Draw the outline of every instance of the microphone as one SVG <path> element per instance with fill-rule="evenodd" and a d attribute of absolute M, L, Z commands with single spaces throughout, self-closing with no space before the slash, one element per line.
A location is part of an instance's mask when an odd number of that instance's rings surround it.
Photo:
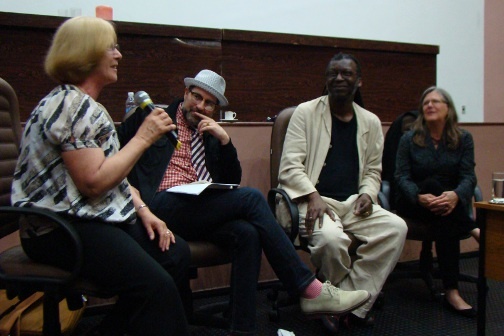
<path fill-rule="evenodd" d="M 141 107 L 141 109 L 149 113 L 155 109 L 155 107 L 151 99 L 148 94 L 144 91 L 139 91 L 135 93 L 134 98 L 136 104 Z M 166 133 L 166 135 L 173 146 L 178 151 L 181 147 L 181 143 L 178 139 L 178 137 L 176 133 L 172 130 L 170 132 Z"/>

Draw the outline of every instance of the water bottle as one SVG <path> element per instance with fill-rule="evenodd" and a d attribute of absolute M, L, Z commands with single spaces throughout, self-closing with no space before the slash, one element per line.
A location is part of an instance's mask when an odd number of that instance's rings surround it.
<path fill-rule="evenodd" d="M 125 107 L 125 112 L 126 114 L 131 111 L 131 110 L 136 108 L 135 100 L 134 99 L 134 93 L 132 92 L 128 92 L 128 96 L 126 100 Z"/>

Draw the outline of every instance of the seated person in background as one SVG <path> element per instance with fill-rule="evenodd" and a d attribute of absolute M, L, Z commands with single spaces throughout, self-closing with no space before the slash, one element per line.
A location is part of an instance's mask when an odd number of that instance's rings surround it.
<path fill-rule="evenodd" d="M 397 156 L 395 177 L 397 185 L 397 211 L 400 216 L 422 218 L 430 222 L 436 236 L 436 250 L 443 283 L 446 293 L 445 299 L 449 308 L 464 316 L 472 317 L 476 316 L 475 310 L 461 298 L 458 288 L 460 237 L 470 233 L 479 241 L 479 231 L 473 219 L 469 217 L 467 210 L 470 206 L 476 183 L 473 140 L 470 133 L 458 127 L 455 106 L 451 97 L 444 89 L 430 86 L 422 95 L 419 108 L 420 114 L 411 131 L 403 135 L 400 141 Z"/>
<path fill-rule="evenodd" d="M 324 280 L 329 280 L 345 290 L 365 289 L 372 295 L 369 301 L 349 316 L 354 323 L 368 325 L 372 323 L 372 316 L 368 314 L 390 272 L 394 267 L 402 251 L 407 230 L 405 222 L 397 216 L 381 208 L 377 203 L 377 197 L 380 187 L 381 160 L 383 145 L 383 138 L 381 124 L 377 116 L 354 103 L 354 97 L 361 84 L 361 70 L 359 62 L 351 55 L 339 53 L 330 60 L 326 70 L 326 84 L 328 95 L 299 105 L 292 115 L 286 134 L 279 174 L 279 184 L 299 206 L 300 216 L 300 235 L 308 239 L 312 263 L 319 269 L 318 276 Z M 351 241 L 346 232 L 352 233 L 362 243 L 357 250 L 357 258 L 352 264 L 348 249 Z M 282 203 L 278 208 L 281 217 Z"/>
<path fill-rule="evenodd" d="M 138 188 L 142 197 L 147 203 L 151 211 L 167 223 L 169 228 L 187 240 L 208 240 L 232 250 L 231 309 L 231 335 L 254 335 L 256 331 L 256 292 L 262 249 L 276 274 L 291 293 L 301 294 L 301 310 L 307 314 L 339 314 L 360 306 L 368 299 L 369 295 L 365 290 L 347 292 L 337 289 L 329 283 L 322 284 L 300 259 L 290 241 L 276 221 L 264 197 L 258 190 L 247 187 L 230 190 L 207 189 L 198 196 L 167 192 L 167 188 L 202 180 L 223 183 L 240 184 L 242 172 L 236 149 L 227 133 L 212 117 L 219 107 L 229 104 L 225 96 L 225 80 L 215 72 L 204 69 L 193 78 L 185 78 L 184 99 L 173 102 L 168 108 L 168 113 L 177 125 L 178 138 L 182 144 L 180 150 L 176 150 L 165 137 L 150 147 L 129 175 L 129 181 Z M 130 140 L 148 114 L 138 108 L 132 116 L 122 123 L 118 130 L 122 146 L 128 147 Z M 201 142 L 204 148 L 199 154 L 197 142 Z"/>
<path fill-rule="evenodd" d="M 397 151 L 400 139 L 404 133 L 410 130 L 414 122 L 418 116 L 418 110 L 413 110 L 404 113 L 397 117 L 386 132 L 382 160 L 382 181 L 388 181 L 390 186 L 389 195 L 389 205 L 391 210 L 396 210 L 396 185 L 394 175 L 395 171 Z"/>
<path fill-rule="evenodd" d="M 120 150 L 114 124 L 106 109 L 96 100 L 104 86 L 117 82 L 117 68 L 122 56 L 118 49 L 116 33 L 112 24 L 102 19 L 89 17 L 77 17 L 65 21 L 57 30 L 45 60 L 46 73 L 60 84 L 47 95 L 32 112 L 25 126 L 12 187 L 12 205 L 19 207 L 34 207 L 48 209 L 65 217 L 75 229 L 83 244 L 82 276 L 110 292 L 118 294 L 118 299 L 109 315 L 104 318 L 97 332 L 101 335 L 189 335 L 187 323 L 177 285 L 187 286 L 187 274 L 190 258 L 189 249 L 185 241 L 170 234 L 165 223 L 140 206 L 142 202 L 137 191 L 129 186 L 126 176 L 147 147 L 175 127 L 166 113 L 160 109 L 154 110 L 133 135 L 129 145 Z M 27 218 L 20 223 L 21 243 L 27 255 L 36 261 L 71 270 L 75 261 L 74 251 L 64 230 L 43 222 Z"/>

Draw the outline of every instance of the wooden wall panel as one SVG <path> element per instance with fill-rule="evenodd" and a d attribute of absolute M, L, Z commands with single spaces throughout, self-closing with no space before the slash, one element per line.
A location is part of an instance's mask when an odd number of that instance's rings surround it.
<path fill-rule="evenodd" d="M 324 72 L 332 56 L 341 51 L 352 54 L 360 61 L 363 75 L 362 95 L 366 108 L 377 114 L 385 122 L 394 120 L 396 116 L 406 111 L 417 108 L 418 101 L 423 90 L 436 83 L 436 58 L 439 48 L 435 46 L 325 37 L 230 30 L 223 30 L 222 50 L 223 66 L 223 74 L 229 83 L 227 94 L 231 104 L 228 108 L 235 111 L 247 121 L 265 121 L 268 116 L 273 116 L 286 107 L 310 100 L 320 96 L 325 84 Z"/>
<path fill-rule="evenodd" d="M 117 83 L 106 87 L 103 94 L 110 93 L 110 98 L 103 95 L 100 99 L 108 109 L 115 121 L 120 121 L 124 112 L 124 103 L 127 91 L 144 91 L 149 94 L 154 103 L 169 104 L 177 97 L 184 97 L 184 77 L 193 77 L 204 67 L 220 73 L 221 55 L 221 46 L 219 41 L 213 41 L 203 45 L 195 40 L 185 41 L 175 37 L 163 36 L 142 36 L 131 34 L 120 34 L 120 45 L 123 58 L 119 65 L 119 79 Z M 119 113 L 111 111 L 112 107 L 120 107 Z M 105 98 L 110 99 L 107 105 Z"/>
<path fill-rule="evenodd" d="M 22 27 L 17 27 L 11 28 L 2 26 L 0 34 L 0 77 L 9 82 L 17 94 L 20 107 L 20 118 L 23 123 L 26 120 L 29 114 L 39 101 L 42 98 L 56 85 L 48 78 L 43 69 L 43 60 L 49 47 L 51 38 L 54 31 L 50 29 Z"/>
<path fill-rule="evenodd" d="M 332 53 L 329 48 L 312 48 L 308 46 L 269 44 L 263 44 L 251 42 L 231 42 L 223 41 L 223 74 L 229 84 L 227 95 L 230 102 L 229 109 L 237 112 L 239 120 L 256 121 L 266 121 L 266 117 L 272 117 L 286 107 L 295 105 L 315 98 L 321 95 L 324 85 L 324 71 Z"/>
<path fill-rule="evenodd" d="M 366 108 L 374 112 L 385 122 L 391 121 L 402 112 L 415 108 L 420 95 L 423 90 L 436 82 L 436 56 L 440 49 L 435 46 L 314 36 L 202 28 L 122 22 L 115 22 L 123 59 L 119 65 L 119 82 L 104 88 L 99 100 L 107 108 L 115 121 L 122 121 L 124 104 L 128 91 L 147 91 L 155 103 L 168 104 L 183 93 L 183 78 L 195 75 L 199 70 L 207 68 L 222 74 L 227 82 L 226 95 L 232 104 L 227 109 L 236 111 L 240 121 L 263 121 L 276 114 L 282 109 L 321 96 L 324 84 L 324 71 L 331 57 L 340 51 L 354 54 L 362 62 L 363 78 L 362 93 Z M 31 111 L 41 98 L 56 85 L 44 73 L 42 64 L 54 31 L 66 18 L 0 12 L 0 75 L 14 87 L 19 96 L 22 120 L 26 120 Z"/>
<path fill-rule="evenodd" d="M 221 30 L 161 25 L 138 24 L 125 22 L 115 22 L 118 38 L 123 58 L 118 67 L 118 82 L 104 88 L 98 100 L 108 109 L 114 121 L 121 121 L 124 113 L 124 105 L 128 91 L 146 91 L 155 103 L 169 104 L 172 100 L 183 95 L 183 78 L 194 75 L 204 67 L 221 73 Z M 0 76 L 9 82 L 17 92 L 20 104 L 21 120 L 25 121 L 35 106 L 56 84 L 46 76 L 43 67 L 44 58 L 55 30 L 66 18 L 59 17 L 6 13 L 0 12 Z"/>

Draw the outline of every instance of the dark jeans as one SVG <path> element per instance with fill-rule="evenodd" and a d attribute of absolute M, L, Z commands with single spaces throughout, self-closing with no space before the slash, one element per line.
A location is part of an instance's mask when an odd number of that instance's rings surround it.
<path fill-rule="evenodd" d="M 112 311 L 103 321 L 100 328 L 104 335 L 150 335 L 154 336 L 165 335 L 189 335 L 184 308 L 178 292 L 177 283 L 183 288 L 187 285 L 187 271 L 190 259 L 188 244 L 178 236 L 176 245 L 171 245 L 167 252 L 162 252 L 158 246 L 158 239 L 150 241 L 140 221 L 132 225 L 122 225 L 121 228 L 100 222 L 79 220 L 73 223 L 83 244 L 84 259 L 82 269 L 83 276 L 118 295 L 118 299 Z M 47 234 L 34 238 L 22 239 L 23 248 L 30 257 L 38 261 L 68 269 L 72 267 L 74 260 L 72 249 L 65 234 L 60 228 Z"/>
<path fill-rule="evenodd" d="M 256 309 L 255 300 L 262 248 L 271 266 L 280 280 L 292 294 L 297 294 L 309 285 L 316 277 L 301 260 L 287 236 L 279 225 L 271 212 L 263 195 L 256 189 L 245 187 L 232 190 L 206 190 L 198 196 L 163 192 L 157 193 L 150 207 L 153 212 L 167 223 L 168 227 L 186 240 L 209 240 L 231 248 L 233 252 L 231 285 L 232 317 L 231 331 L 236 334 L 245 335 L 255 334 L 255 326 Z"/>
<path fill-rule="evenodd" d="M 460 239 L 468 235 L 470 231 L 476 227 L 475 223 L 470 217 L 460 201 L 451 213 L 446 216 L 435 215 L 432 212 L 417 204 L 412 205 L 400 200 L 398 203 L 398 214 L 405 217 L 411 217 L 420 218 L 425 221 L 430 223 L 436 239 L 435 243 L 441 277 L 445 289 L 458 289 L 460 245 Z M 428 178 L 420 184 L 420 194 L 431 194 L 437 196 L 441 195 L 445 191 L 442 185 L 436 179 Z"/>

